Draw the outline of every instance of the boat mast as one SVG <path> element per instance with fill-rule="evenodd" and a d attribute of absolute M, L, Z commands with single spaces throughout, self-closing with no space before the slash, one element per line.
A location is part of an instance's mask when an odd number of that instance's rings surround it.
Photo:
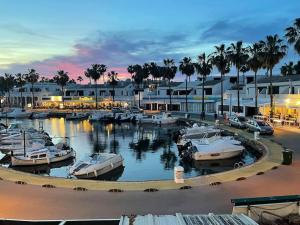
<path fill-rule="evenodd" d="M 25 131 L 23 131 L 23 138 L 24 152 L 24 158 L 26 154 L 25 143 Z"/>

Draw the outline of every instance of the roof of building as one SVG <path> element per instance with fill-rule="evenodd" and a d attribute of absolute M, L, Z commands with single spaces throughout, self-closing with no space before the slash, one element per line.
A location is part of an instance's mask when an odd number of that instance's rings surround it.
<path fill-rule="evenodd" d="M 300 75 L 293 75 L 285 76 L 281 76 L 277 75 L 279 76 L 274 76 L 273 75 L 272 80 L 274 83 L 279 82 L 285 82 L 296 81 L 300 81 Z M 271 78 L 266 76 L 262 78 L 257 81 L 257 83 L 269 83 L 271 79 L 269 79 Z M 254 84 L 254 82 L 250 83 L 253 84 Z"/>
<path fill-rule="evenodd" d="M 225 225 L 229 224 L 234 225 L 258 225 L 257 223 L 248 217 L 242 214 L 236 215 L 216 215 L 212 214 L 204 215 L 183 215 L 178 213 L 175 215 L 153 215 L 149 214 L 144 216 L 129 216 L 131 217 L 123 216 L 120 220 L 119 225 Z"/>

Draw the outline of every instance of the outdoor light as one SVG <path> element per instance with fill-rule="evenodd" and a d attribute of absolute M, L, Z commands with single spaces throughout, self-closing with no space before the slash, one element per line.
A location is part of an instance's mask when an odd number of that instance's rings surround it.
<path fill-rule="evenodd" d="M 290 103 L 290 99 L 286 99 L 285 101 L 286 103 Z"/>
<path fill-rule="evenodd" d="M 31 102 L 30 104 L 29 102 L 27 105 L 28 108 L 31 108 L 32 106 Z"/>

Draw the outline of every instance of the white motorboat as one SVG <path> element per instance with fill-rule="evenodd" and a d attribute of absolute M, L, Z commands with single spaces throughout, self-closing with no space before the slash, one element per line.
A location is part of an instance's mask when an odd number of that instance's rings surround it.
<path fill-rule="evenodd" d="M 74 165 L 70 170 L 70 174 L 82 179 L 95 178 L 101 175 L 105 174 L 122 166 L 123 166 L 123 159 L 121 155 L 110 153 L 98 153 L 100 154 L 96 154 L 88 161 L 87 162 L 81 161 Z"/>
<path fill-rule="evenodd" d="M 97 121 L 106 120 L 108 118 L 114 118 L 113 113 L 109 111 L 96 111 L 92 113 L 89 118 L 89 121 Z"/>
<path fill-rule="evenodd" d="M 137 122 L 142 119 L 146 117 L 145 116 L 143 113 L 131 113 L 131 121 L 136 122 Z"/>
<path fill-rule="evenodd" d="M 142 124 L 153 124 L 154 119 L 154 115 L 142 115 L 142 117 L 141 115 L 137 121 Z"/>
<path fill-rule="evenodd" d="M 50 113 L 48 112 L 35 112 L 33 113 L 31 118 L 34 119 L 43 119 L 48 118 Z"/>
<path fill-rule="evenodd" d="M 70 114 L 67 114 L 66 116 L 66 120 L 81 120 L 86 119 L 88 118 L 88 114 L 86 113 L 78 112 L 74 112 Z"/>
<path fill-rule="evenodd" d="M 170 114 L 172 113 L 163 113 L 161 114 L 153 115 L 150 117 L 144 117 L 139 120 L 140 123 L 153 123 L 159 125 L 165 124 L 169 124 L 176 123 L 178 119 L 177 117 L 174 117 Z"/>
<path fill-rule="evenodd" d="M 119 122 L 129 122 L 131 119 L 132 115 L 130 113 L 126 112 L 122 113 L 115 113 L 114 119 Z"/>
<path fill-rule="evenodd" d="M 237 156 L 241 154 L 245 149 L 245 147 L 241 145 L 241 142 L 229 136 L 223 137 L 216 135 L 209 138 L 204 138 L 197 140 L 186 140 L 185 149 L 180 149 L 180 155 L 184 158 L 198 160 L 216 160 L 232 158 Z"/>
<path fill-rule="evenodd" d="M 22 123 L 20 122 L 16 122 L 14 123 L 10 123 L 8 127 L 1 130 L 0 131 L 0 137 L 8 136 L 13 134 L 17 134 L 22 132 Z"/>
<path fill-rule="evenodd" d="M 180 135 L 183 139 L 190 139 L 201 138 L 205 135 L 211 136 L 212 135 L 217 134 L 215 133 L 219 133 L 223 130 L 213 127 L 215 126 L 203 126 L 205 125 L 200 126 L 196 123 L 195 123 L 190 127 L 186 128 L 179 131 Z"/>
<path fill-rule="evenodd" d="M 32 113 L 25 110 L 26 109 L 17 108 L 13 108 L 12 111 L 7 113 L 7 118 L 16 118 L 14 119 L 18 118 L 19 119 L 24 118 L 28 118 L 30 117 Z"/>
<path fill-rule="evenodd" d="M 72 148 L 64 149 L 60 149 L 56 147 L 50 149 L 46 147 L 45 148 L 34 151 L 28 152 L 26 152 L 25 156 L 16 156 L 12 155 L 11 158 L 11 165 L 14 166 L 32 166 L 36 165 L 49 164 L 63 161 L 75 157 L 75 152 Z"/>

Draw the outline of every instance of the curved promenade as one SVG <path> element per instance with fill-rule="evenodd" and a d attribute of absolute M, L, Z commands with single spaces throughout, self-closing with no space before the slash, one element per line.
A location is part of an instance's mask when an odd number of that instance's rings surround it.
<path fill-rule="evenodd" d="M 150 182 L 103 182 L 57 179 L 37 176 L 0 169 L 0 175 L 4 180 L 0 182 L 0 217 L 7 218 L 32 219 L 56 219 L 89 218 L 118 218 L 123 214 L 144 214 L 148 213 L 165 214 L 172 214 L 177 212 L 190 213 L 205 213 L 212 212 L 221 213 L 230 212 L 232 207 L 230 202 L 230 198 L 293 194 L 298 194 L 298 188 L 300 184 L 298 155 L 296 153 L 296 162 L 291 166 L 280 166 L 282 147 L 268 139 L 260 140 L 269 150 L 267 154 L 255 164 L 244 168 L 209 176 L 193 178 L 186 181 L 184 185 L 191 185 L 193 189 L 179 190 L 182 184 L 176 184 L 172 181 Z M 276 130 L 274 139 L 295 150 L 300 143 L 298 132 Z M 113 193 L 106 191 L 113 188 L 118 188 L 125 191 L 121 193 Z M 160 191 L 148 193 L 141 191 L 147 188 L 156 188 Z M 69 187 L 84 187 L 89 191 L 75 191 Z M 57 188 L 42 188 L 42 184 L 52 184 Z M 10 181 L 25 181 L 26 185 L 16 184 Z M 237 131 L 250 138 L 252 134 Z M 221 182 L 221 185 L 208 185 L 215 182 Z M 235 181 L 241 177 L 248 178 L 239 181 Z M 257 172 L 265 172 L 258 177 Z M 279 168 L 271 170 L 274 166 Z"/>

